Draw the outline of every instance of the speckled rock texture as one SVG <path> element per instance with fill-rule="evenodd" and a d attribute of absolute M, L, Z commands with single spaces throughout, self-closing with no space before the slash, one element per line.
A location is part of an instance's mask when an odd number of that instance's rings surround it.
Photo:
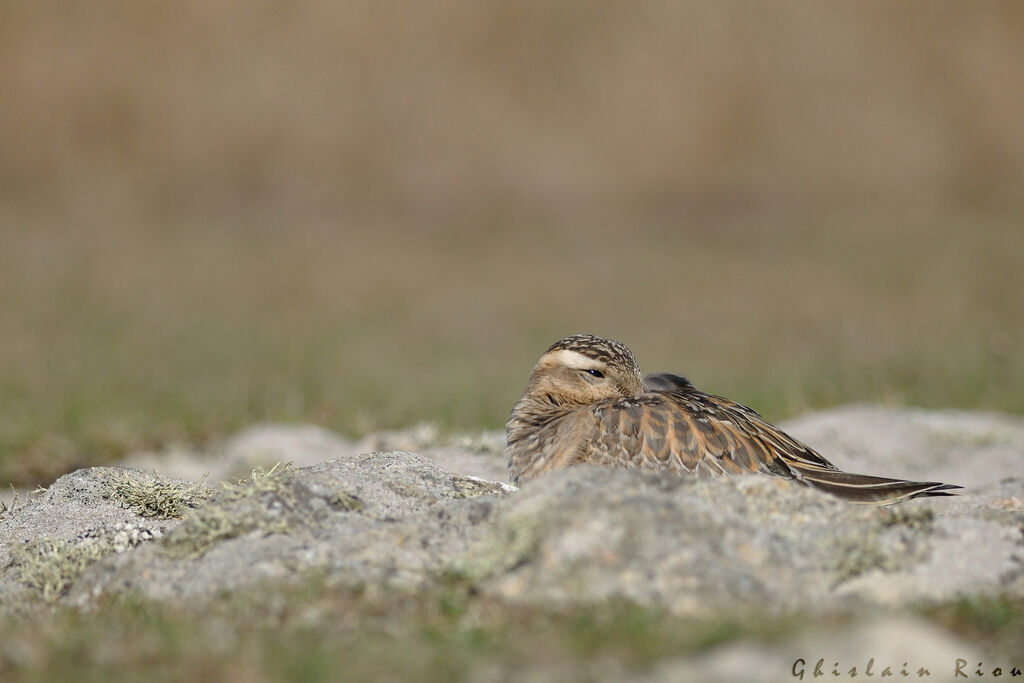
<path fill-rule="evenodd" d="M 1024 421 L 1006 416 L 855 406 L 804 417 L 784 426 L 845 470 L 959 483 L 966 487 L 961 497 L 914 500 L 888 509 L 854 505 L 782 480 L 757 476 L 694 482 L 591 467 L 572 468 L 535 480 L 519 490 L 505 484 L 500 433 L 444 440 L 428 427 L 380 436 L 357 444 L 315 427 L 269 425 L 249 428 L 214 454 L 171 454 L 163 469 L 158 455 L 138 456 L 132 463 L 151 469 L 93 468 L 71 473 L 0 517 L 0 602 L 6 610 L 39 598 L 84 606 L 106 595 L 135 593 L 159 600 L 197 600 L 226 591 L 322 576 L 333 582 L 409 589 L 454 576 L 473 582 L 483 592 L 537 604 L 568 604 L 622 598 L 688 615 L 759 609 L 779 612 L 948 601 L 960 597 L 1024 593 Z M 249 481 L 225 486 L 216 481 L 242 468 L 258 468 Z M 134 502 L 147 491 L 158 491 L 162 502 L 149 508 Z M 195 470 L 205 464 L 212 475 L 200 484 Z M 160 510 L 181 510 L 179 517 L 160 518 Z M 366 453 L 374 447 L 416 449 Z"/>

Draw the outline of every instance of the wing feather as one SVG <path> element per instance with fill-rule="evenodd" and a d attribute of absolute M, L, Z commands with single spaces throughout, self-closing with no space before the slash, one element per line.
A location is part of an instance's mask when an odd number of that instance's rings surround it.
<path fill-rule="evenodd" d="M 788 478 L 854 502 L 886 505 L 915 497 L 951 495 L 958 486 L 931 482 L 916 482 L 842 472 L 815 451 L 764 420 L 756 411 L 737 403 L 696 390 L 688 381 L 675 375 L 648 376 L 648 391 L 637 396 L 566 408 L 534 418 L 524 411 L 525 418 L 514 413 L 507 430 L 510 475 L 514 482 L 530 479 L 544 472 L 582 462 L 701 477 L 757 472 Z"/>
<path fill-rule="evenodd" d="M 594 407 L 594 432 L 582 459 L 605 464 L 623 464 L 640 469 L 656 470 L 703 476 L 752 472 L 780 473 L 779 455 L 772 439 L 759 438 L 758 430 L 751 424 L 749 414 L 742 411 L 730 415 L 709 396 L 693 390 L 685 392 L 649 392 L 638 397 L 604 402 Z M 819 455 L 817 462 L 826 463 Z"/>
<path fill-rule="evenodd" d="M 650 454 L 653 459 L 660 467 L 669 467 L 672 454 L 667 432 L 667 424 L 664 413 L 653 411 L 642 411 L 640 436 L 643 440 L 642 450 Z"/>
<path fill-rule="evenodd" d="M 702 477 L 758 472 L 792 479 L 854 502 L 885 505 L 920 496 L 954 495 L 949 492 L 960 487 L 932 482 L 916 482 L 842 472 L 814 450 L 764 420 L 756 411 L 724 398 L 700 392 L 687 383 L 675 382 L 667 390 L 652 390 L 633 398 L 605 401 L 592 407 L 593 422 L 591 436 L 582 450 L 579 460 Z"/>

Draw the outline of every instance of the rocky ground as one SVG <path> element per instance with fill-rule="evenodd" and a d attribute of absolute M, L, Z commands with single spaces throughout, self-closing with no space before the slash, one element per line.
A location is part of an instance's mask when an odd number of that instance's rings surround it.
<path fill-rule="evenodd" d="M 172 452 L 136 455 L 123 467 L 91 468 L 67 474 L 38 494 L 24 494 L 0 516 L 0 610 L 17 613 L 48 602 L 86 608 L 113 594 L 193 604 L 226 592 L 298 582 L 313 574 L 330 583 L 411 592 L 455 576 L 481 594 L 516 604 L 571 606 L 620 599 L 682 615 L 856 615 L 835 629 L 803 631 L 784 644 L 765 647 L 738 639 L 697 658 L 666 659 L 644 674 L 647 680 L 779 680 L 796 675 L 797 659 L 805 659 L 808 680 L 819 657 L 827 675 L 838 664 L 843 675 L 875 658 L 875 668 L 934 669 L 932 680 L 952 679 L 955 661 L 1024 668 L 1024 651 L 992 653 L 910 614 L 923 606 L 977 598 L 1024 599 L 1024 420 L 1003 415 L 855 406 L 805 416 L 783 426 L 846 470 L 962 484 L 959 497 L 919 499 L 886 509 L 854 505 L 782 480 L 756 476 L 699 482 L 660 479 L 629 472 L 580 467 L 544 477 L 518 490 L 506 483 L 501 433 L 444 439 L 428 426 L 354 442 L 312 426 L 263 425 L 249 428 L 210 453 Z"/>

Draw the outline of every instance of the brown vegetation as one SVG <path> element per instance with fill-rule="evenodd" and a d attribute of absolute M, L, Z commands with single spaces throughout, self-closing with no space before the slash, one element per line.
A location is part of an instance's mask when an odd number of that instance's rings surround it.
<path fill-rule="evenodd" d="M 746 400 L 775 418 L 817 405 L 858 399 L 1022 410 L 1022 291 L 1024 121 L 1024 12 L 1018 3 L 859 3 L 843 7 L 797 3 L 445 2 L 392 7 L 377 2 L 245 4 L 216 0 L 156 4 L 108 0 L 83 7 L 49 2 L 6 2 L 0 12 L 0 478 L 26 482 L 147 444 L 209 436 L 256 419 L 306 419 L 353 432 L 425 419 L 460 428 L 501 425 L 540 349 L 563 335 L 586 330 L 629 342 L 645 369 L 684 372 L 703 388 Z"/>

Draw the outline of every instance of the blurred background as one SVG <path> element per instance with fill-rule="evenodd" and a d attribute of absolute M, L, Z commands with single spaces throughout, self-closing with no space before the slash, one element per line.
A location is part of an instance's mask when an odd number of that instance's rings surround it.
<path fill-rule="evenodd" d="M 645 369 L 683 372 L 702 388 L 752 404 L 772 420 L 845 402 L 868 401 L 1024 412 L 1024 191 L 1024 6 L 1017 2 L 704 3 L 475 0 L 396 4 L 366 0 L 245 3 L 222 0 L 56 2 L 12 0 L 0 7 L 0 483 L 43 484 L 65 470 L 172 443 L 201 444 L 257 420 L 307 420 L 353 435 L 426 421 L 457 431 L 501 427 L 543 348 L 562 336 L 586 330 L 630 344 Z"/>

